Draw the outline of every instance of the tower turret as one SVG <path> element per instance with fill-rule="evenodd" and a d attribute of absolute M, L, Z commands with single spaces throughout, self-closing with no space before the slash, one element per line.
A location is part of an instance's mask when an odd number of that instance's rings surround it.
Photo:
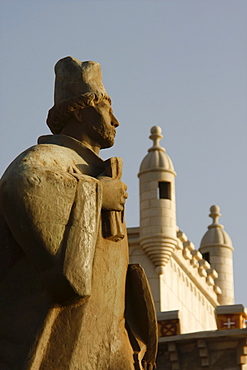
<path fill-rule="evenodd" d="M 216 284 L 220 287 L 222 291 L 222 295 L 218 297 L 220 305 L 230 305 L 234 303 L 234 295 L 233 272 L 233 262 L 232 253 L 233 251 L 232 242 L 228 234 L 224 230 L 224 226 L 219 224 L 218 220 L 221 215 L 220 212 L 220 207 L 216 205 L 212 205 L 210 209 L 210 213 L 209 215 L 213 220 L 212 224 L 208 226 L 208 230 L 203 237 L 201 242 L 200 249 L 199 249 L 203 256 L 211 265 L 213 269 L 217 270 L 218 274 L 218 279 L 216 279 Z"/>
<path fill-rule="evenodd" d="M 151 128 L 150 140 L 153 140 L 153 146 L 149 149 L 147 154 L 141 163 L 140 170 L 138 175 L 140 180 L 140 243 L 142 247 L 156 267 L 156 273 L 160 275 L 164 272 L 164 267 L 169 259 L 177 243 L 176 234 L 176 210 L 175 187 L 175 178 L 176 174 L 171 160 L 166 153 L 165 149 L 160 146 L 159 142 L 162 137 L 160 127 L 155 126 Z"/>

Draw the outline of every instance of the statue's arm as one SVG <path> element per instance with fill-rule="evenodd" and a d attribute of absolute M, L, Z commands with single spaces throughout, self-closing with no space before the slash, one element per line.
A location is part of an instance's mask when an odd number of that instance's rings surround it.
<path fill-rule="evenodd" d="M 1 188 L 1 205 L 4 216 L 15 239 L 31 261 L 40 275 L 45 288 L 52 296 L 55 302 L 64 303 L 84 299 L 90 295 L 92 266 L 98 224 L 101 207 L 101 193 L 99 181 L 83 175 L 75 177 L 72 174 L 44 167 L 27 166 L 14 170 L 2 179 Z"/>

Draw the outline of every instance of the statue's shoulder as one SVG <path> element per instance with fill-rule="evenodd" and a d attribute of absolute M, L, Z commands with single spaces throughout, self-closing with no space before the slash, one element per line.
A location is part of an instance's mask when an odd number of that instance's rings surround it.
<path fill-rule="evenodd" d="M 76 152 L 66 147 L 53 144 L 37 144 L 27 149 L 15 158 L 6 170 L 3 177 L 10 176 L 14 172 L 25 172 L 31 167 L 37 170 L 45 167 L 58 170 L 66 171 L 68 167 L 78 160 L 78 156 Z"/>
<path fill-rule="evenodd" d="M 57 167 L 58 165 L 62 165 L 65 163 L 69 162 L 74 159 L 75 160 L 78 156 L 76 152 L 72 149 L 65 146 L 61 146 L 56 144 L 50 143 L 44 143 L 38 144 L 33 146 L 29 148 L 21 154 L 21 161 L 27 164 L 40 164 L 43 166 L 53 166 Z"/>
<path fill-rule="evenodd" d="M 67 148 L 51 144 L 37 144 L 27 149 L 18 156 L 9 166 L 4 173 L 0 181 L 0 205 L 3 198 L 23 198 L 25 204 L 34 203 L 35 205 L 39 196 L 46 202 L 49 199 L 47 195 L 51 193 L 55 196 L 55 194 L 64 192 L 64 200 L 67 201 L 71 198 L 73 198 L 73 193 L 77 183 L 76 178 L 68 171 L 73 163 L 71 156 L 66 155 Z M 27 197 L 23 194 L 30 194 L 35 194 L 35 197 Z"/>

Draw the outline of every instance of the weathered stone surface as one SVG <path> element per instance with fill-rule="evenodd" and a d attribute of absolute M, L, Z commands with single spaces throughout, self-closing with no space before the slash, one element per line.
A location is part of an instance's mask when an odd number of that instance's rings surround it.
<path fill-rule="evenodd" d="M 90 62 L 84 63 L 69 57 L 58 62 L 56 69 L 57 73 L 55 103 L 48 116 L 48 125 L 55 134 L 39 138 L 38 145 L 33 146 L 17 157 L 4 174 L 0 182 L 0 226 L 1 230 L 0 253 L 0 368 L 5 370 L 40 369 L 124 370 L 131 369 L 153 368 L 157 349 L 157 328 L 153 303 L 144 272 L 133 280 L 137 287 L 146 287 L 139 292 L 138 304 L 143 308 L 144 322 L 133 322 L 132 310 L 125 310 L 125 298 L 131 300 L 131 290 L 126 291 L 126 277 L 128 266 L 128 245 L 122 213 L 127 196 L 126 185 L 121 182 L 121 162 L 116 158 L 105 162 L 98 156 L 100 149 L 113 146 L 118 122 L 111 109 L 110 100 L 103 87 L 99 63 Z M 147 325 L 149 332 L 143 332 L 142 325 Z M 140 344 L 138 349 L 133 345 L 134 340 Z M 104 222 L 106 212 L 108 223 Z M 135 338 L 139 333 L 146 334 Z"/>

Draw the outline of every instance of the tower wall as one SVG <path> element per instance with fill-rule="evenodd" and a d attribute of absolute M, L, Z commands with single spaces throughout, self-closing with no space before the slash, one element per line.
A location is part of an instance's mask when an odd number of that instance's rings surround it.
<path fill-rule="evenodd" d="M 150 140 L 153 139 L 153 145 L 148 151 L 148 153 L 141 163 L 139 175 L 140 189 L 140 245 L 156 267 L 156 274 L 161 275 L 164 271 L 164 267 L 169 260 L 174 250 L 177 243 L 176 234 L 176 211 L 175 188 L 175 178 L 176 174 L 173 167 L 172 161 L 166 153 L 165 149 L 160 146 L 159 142 L 162 137 L 160 127 L 154 126 L 151 130 Z"/>
<path fill-rule="evenodd" d="M 175 185 L 174 174 L 160 170 L 158 171 L 152 171 L 144 173 L 140 175 L 140 234 L 141 238 L 161 234 L 164 236 L 172 238 L 176 238 L 176 215 L 175 192 Z M 164 182 L 170 184 L 170 199 L 160 199 L 159 192 L 159 183 Z"/>
<path fill-rule="evenodd" d="M 229 246 L 213 245 L 214 246 L 202 247 L 200 249 L 201 254 L 209 253 L 209 257 L 211 266 L 218 272 L 218 277 L 216 280 L 216 284 L 221 288 L 222 294 L 218 298 L 220 305 L 229 305 L 234 304 L 234 292 L 233 269 L 233 260 L 232 256 L 233 248 Z"/>
<path fill-rule="evenodd" d="M 203 237 L 201 242 L 200 251 L 205 259 L 211 264 L 212 268 L 216 270 L 218 274 L 218 278 L 216 279 L 216 283 L 219 287 L 223 293 L 218 298 L 220 305 L 229 305 L 234 304 L 234 293 L 233 270 L 233 251 L 232 242 L 229 236 L 224 229 L 224 227 L 218 223 L 218 220 L 221 215 L 219 206 L 213 205 L 210 209 L 210 213 L 209 215 L 213 220 L 212 224 L 208 226 L 208 230 Z"/>

